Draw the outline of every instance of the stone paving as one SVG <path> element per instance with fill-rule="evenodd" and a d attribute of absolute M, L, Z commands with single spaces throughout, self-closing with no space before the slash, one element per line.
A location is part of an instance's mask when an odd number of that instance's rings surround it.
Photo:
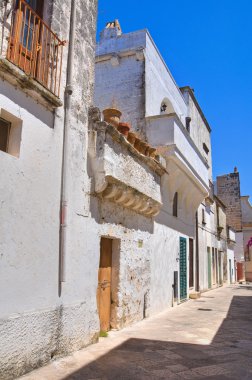
<path fill-rule="evenodd" d="M 202 294 L 201 298 L 197 300 L 191 300 L 175 308 L 166 311 L 154 317 L 147 319 L 121 331 L 111 331 L 108 338 L 103 338 L 99 343 L 92 345 L 65 358 L 57 360 L 42 368 L 22 377 L 22 380 L 126 380 L 159 379 L 230 379 L 241 380 L 252 379 L 252 286 L 235 285 L 222 287 Z"/>

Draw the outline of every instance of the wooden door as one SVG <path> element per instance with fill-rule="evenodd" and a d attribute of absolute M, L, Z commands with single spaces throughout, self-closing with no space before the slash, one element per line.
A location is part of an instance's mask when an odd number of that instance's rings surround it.
<path fill-rule="evenodd" d="M 112 250 L 112 239 L 101 238 L 100 249 L 100 260 L 98 277 L 97 300 L 98 310 L 100 321 L 100 331 L 108 331 L 110 328 L 111 301 L 111 284 Z"/>
<path fill-rule="evenodd" d="M 184 238 L 180 237 L 180 300 L 183 300 L 187 298 L 187 255 L 186 242 L 186 238 Z"/>
<path fill-rule="evenodd" d="M 190 238 L 189 241 L 189 286 L 191 289 L 194 285 L 194 256 L 193 243 L 193 239 Z"/>

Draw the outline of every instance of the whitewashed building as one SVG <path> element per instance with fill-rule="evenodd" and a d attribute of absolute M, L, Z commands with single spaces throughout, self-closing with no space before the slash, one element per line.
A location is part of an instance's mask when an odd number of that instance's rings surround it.
<path fill-rule="evenodd" d="M 122 113 L 122 120 L 130 123 L 134 131 L 151 145 L 156 147 L 159 154 L 164 158 L 167 172 L 161 178 L 162 207 L 160 213 L 155 219 L 150 248 L 150 271 L 151 275 L 150 292 L 150 312 L 155 313 L 172 304 L 175 296 L 179 301 L 189 298 L 189 286 L 192 291 L 200 287 L 196 282 L 198 270 L 196 252 L 196 223 L 195 214 L 200 204 L 209 195 L 209 179 L 211 179 L 211 151 L 207 162 L 204 155 L 204 143 L 211 149 L 210 138 L 210 127 L 204 125 L 199 132 L 196 118 L 204 117 L 190 88 L 179 89 L 176 83 L 147 30 L 123 34 L 118 22 L 110 23 L 101 33 L 96 52 L 95 104 L 102 110 L 111 107 L 117 107 Z"/>
<path fill-rule="evenodd" d="M 28 1 L 0 1 L 0 207 L 1 211 L 0 230 L 0 379 L 11 379 L 47 362 L 52 358 L 77 349 L 97 339 L 99 328 L 96 303 L 97 273 L 92 277 L 86 264 L 93 256 L 93 242 L 88 237 L 86 217 L 90 215 L 89 178 L 87 170 L 88 110 L 92 100 L 96 19 L 96 1 L 90 0 L 83 2 L 78 0 Z M 63 213 L 67 204 L 66 235 Z M 67 130 L 64 143 L 64 130 Z"/>
<path fill-rule="evenodd" d="M 93 103 L 95 45 L 96 1 L 90 0 L 83 2 L 79 0 L 31 1 L 18 0 L 12 3 L 4 0 L 0 5 L 0 164 L 1 237 L 0 246 L 0 304 L 4 305 L 0 311 L 0 378 L 12 379 L 55 358 L 97 341 L 100 331 L 122 327 L 154 314 L 189 298 L 189 291 L 199 290 L 201 266 L 206 264 L 196 243 L 200 241 L 195 214 L 209 196 L 209 180 L 211 176 L 211 155 L 206 161 L 204 144 L 211 150 L 209 129 L 191 89 L 179 89 L 149 34 L 146 30 L 122 35 L 119 23 L 115 22 L 103 31 L 96 53 L 96 72 L 95 99 Z M 103 121 L 100 110 L 94 104 L 102 110 L 115 107 L 122 111 L 122 121 L 129 122 L 138 134 L 137 145 L 111 123 Z M 198 135 L 196 119 L 201 117 L 203 124 Z"/>
<path fill-rule="evenodd" d="M 252 249 L 251 245 L 252 235 L 252 206 L 249 200 L 249 196 L 241 196 L 242 219 L 243 243 L 244 254 L 245 260 L 245 280 L 251 282 L 252 282 Z"/>
<path fill-rule="evenodd" d="M 221 286 L 225 283 L 233 283 L 235 278 L 234 260 L 235 234 L 227 225 L 226 216 L 226 206 L 215 196 L 212 174 L 212 158 L 211 135 L 211 129 L 207 120 L 195 96 L 194 90 L 189 87 L 183 87 L 181 90 L 186 100 L 188 107 L 188 127 L 190 135 L 201 153 L 208 167 L 209 193 L 207 197 L 202 201 L 197 211 L 196 220 L 196 230 L 197 232 L 195 246 L 196 254 L 195 267 L 195 283 L 191 283 L 191 291 L 196 290 L 202 292 L 217 286 Z"/>
<path fill-rule="evenodd" d="M 101 33 L 96 52 L 95 104 L 102 110 L 112 107 L 119 109 L 122 113 L 122 120 L 130 123 L 134 131 L 151 145 L 156 147 L 159 154 L 165 159 L 167 172 L 161 178 L 162 207 L 160 213 L 155 219 L 152 241 L 150 268 L 151 273 L 150 296 L 150 309 L 153 314 L 174 302 L 174 287 L 179 283 L 175 296 L 180 302 L 196 292 L 201 292 L 227 281 L 226 271 L 227 245 L 226 225 L 223 240 L 218 233 L 217 208 L 215 202 L 212 175 L 211 129 L 198 103 L 193 90 L 189 87 L 178 88 L 176 83 L 160 54 L 148 31 L 144 30 L 123 34 L 118 20 L 109 23 Z M 220 277 L 212 274 L 217 271 L 220 265 Z M 235 262 L 232 258 L 232 269 Z M 175 202 L 178 209 L 174 210 Z M 186 252 L 184 257 L 183 246 Z"/>
<path fill-rule="evenodd" d="M 56 357 L 81 348 L 98 340 L 100 329 L 119 328 L 150 315 L 150 267 L 152 239 L 154 227 L 154 216 L 159 213 L 162 203 L 160 187 L 161 178 L 166 171 L 163 163 L 139 153 L 114 127 L 102 122 L 99 110 L 90 108 L 93 93 L 96 10 L 96 1 L 66 1 L 42 2 L 20 0 L 16 3 L 1 2 L 0 113 L 0 155 L 1 169 L 0 188 L 1 210 L 1 255 L 0 280 L 1 290 L 0 333 L 1 337 L 0 354 L 0 378 L 14 378 Z"/>

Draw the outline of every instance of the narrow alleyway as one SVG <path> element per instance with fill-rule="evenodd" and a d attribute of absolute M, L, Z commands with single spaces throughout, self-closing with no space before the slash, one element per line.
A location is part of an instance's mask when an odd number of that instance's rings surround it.
<path fill-rule="evenodd" d="M 22 377 L 23 380 L 42 380 L 73 379 L 111 380 L 170 379 L 252 379 L 252 287 L 240 285 L 228 286 L 204 293 L 200 299 L 187 302 L 175 308 L 162 313 L 157 316 L 143 321 L 131 327 L 118 332 L 110 332 L 109 337 L 66 358 L 55 361 L 47 366 Z"/>

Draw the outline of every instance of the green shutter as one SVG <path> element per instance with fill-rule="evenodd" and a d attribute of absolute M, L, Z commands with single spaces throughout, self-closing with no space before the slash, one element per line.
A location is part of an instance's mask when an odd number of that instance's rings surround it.
<path fill-rule="evenodd" d="M 180 300 L 183 300 L 187 298 L 187 255 L 186 242 L 186 238 L 184 238 L 180 237 Z"/>

